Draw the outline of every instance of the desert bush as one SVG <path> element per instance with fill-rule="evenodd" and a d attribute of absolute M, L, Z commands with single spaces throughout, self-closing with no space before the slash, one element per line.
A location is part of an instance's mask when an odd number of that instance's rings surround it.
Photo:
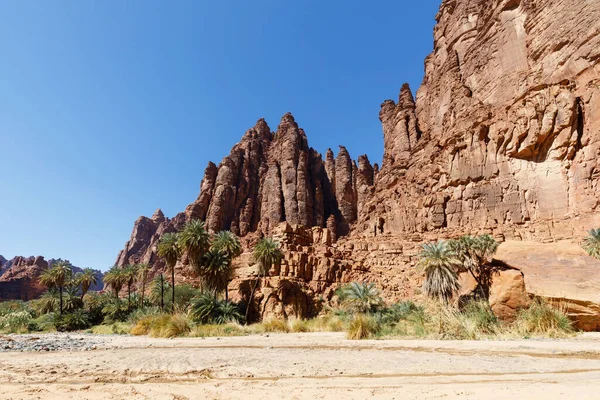
<path fill-rule="evenodd" d="M 23 310 L 13 312 L 0 316 L 0 331 L 7 333 L 24 333 L 28 331 L 28 326 L 32 323 L 33 319 L 31 312 Z"/>
<path fill-rule="evenodd" d="M 148 316 L 142 318 L 131 328 L 130 333 L 133 335 L 149 335 L 153 337 L 164 337 L 168 338 L 181 336 L 191 331 L 190 324 L 187 317 L 182 314 L 177 314 L 173 315 L 169 314 L 162 314 L 158 315 Z"/>
<path fill-rule="evenodd" d="M 26 302 L 18 300 L 10 301 L 0 302 L 0 317 L 17 312 L 24 311 L 28 312 L 33 314 L 33 310 L 30 304 Z"/>
<path fill-rule="evenodd" d="M 290 329 L 286 320 L 278 318 L 267 318 L 262 322 L 258 325 L 261 325 L 265 332 L 276 332 L 287 333 Z"/>
<path fill-rule="evenodd" d="M 114 301 L 114 297 L 108 294 L 100 294 L 96 292 L 89 292 L 84 295 L 83 300 L 83 308 L 89 316 L 90 323 L 94 325 L 101 324 L 104 319 L 104 315 L 103 310 L 106 305 L 111 302 Z"/>
<path fill-rule="evenodd" d="M 127 320 L 128 323 L 135 324 L 142 319 L 150 316 L 154 316 L 158 315 L 162 313 L 159 307 L 151 306 L 147 307 L 135 309 L 128 315 Z"/>
<path fill-rule="evenodd" d="M 384 304 L 384 303 L 379 291 L 373 283 L 359 283 L 353 282 L 337 290 L 336 293 L 343 307 L 349 311 L 355 313 L 369 313 L 374 312 L 381 308 Z"/>
<path fill-rule="evenodd" d="M 289 330 L 296 333 L 309 332 L 312 330 L 307 320 L 301 319 L 292 319 L 288 321 L 289 326 Z"/>
<path fill-rule="evenodd" d="M 346 338 L 353 340 L 359 340 L 368 338 L 373 336 L 381 331 L 381 326 L 375 317 L 368 315 L 361 314 L 357 314 L 350 322 L 349 326 L 346 333 Z"/>
<path fill-rule="evenodd" d="M 541 299 L 536 299 L 528 309 L 521 310 L 518 314 L 514 326 L 515 330 L 521 334 L 525 335 L 534 334 L 543 334 L 552 337 L 563 336 L 571 333 L 574 331 L 570 320 L 564 310 L 554 307 Z"/>
<path fill-rule="evenodd" d="M 118 298 L 112 298 L 102 307 L 102 313 L 104 316 L 105 321 L 110 323 L 115 322 L 122 322 L 126 320 L 130 312 L 127 302 Z"/>
<path fill-rule="evenodd" d="M 91 326 L 88 315 L 85 311 L 81 310 L 78 310 L 71 312 L 60 315 L 61 314 L 54 314 L 54 325 L 57 331 L 62 332 L 81 330 L 89 328 Z"/>
<path fill-rule="evenodd" d="M 401 320 L 405 320 L 413 313 L 423 308 L 410 301 L 402 301 L 397 303 L 396 303 L 382 309 L 380 313 L 381 317 L 381 322 L 384 324 L 393 324 L 398 322 Z"/>
<path fill-rule="evenodd" d="M 28 331 L 32 332 L 36 332 L 51 331 L 55 330 L 54 321 L 55 316 L 54 313 L 46 313 L 48 314 L 43 314 L 32 320 L 28 326 Z"/>
<path fill-rule="evenodd" d="M 190 316 L 194 322 L 205 324 L 223 324 L 231 322 L 240 322 L 242 318 L 239 305 L 232 302 L 220 300 L 216 300 L 211 293 L 204 293 L 198 297 L 191 300 L 190 309 Z"/>

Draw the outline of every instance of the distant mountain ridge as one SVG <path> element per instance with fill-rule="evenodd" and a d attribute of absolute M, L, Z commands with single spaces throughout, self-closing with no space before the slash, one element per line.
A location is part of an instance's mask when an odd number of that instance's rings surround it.
<path fill-rule="evenodd" d="M 31 300 L 37 298 L 48 289 L 39 283 L 38 278 L 42 271 L 43 271 L 62 259 L 50 259 L 46 261 L 43 256 L 32 256 L 28 257 L 18 256 L 8 260 L 0 254 L 0 301 L 9 300 Z M 98 277 L 98 283 L 89 289 L 95 291 L 102 290 L 103 286 L 102 280 L 103 274 L 101 271 L 95 270 Z M 82 268 L 73 265 L 73 273 L 82 272 Z"/>

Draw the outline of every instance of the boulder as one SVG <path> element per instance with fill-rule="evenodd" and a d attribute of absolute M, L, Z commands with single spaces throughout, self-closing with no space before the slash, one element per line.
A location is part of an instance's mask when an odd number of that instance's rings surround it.
<path fill-rule="evenodd" d="M 501 244 L 494 258 L 518 269 L 524 274 L 527 291 L 532 295 L 545 298 L 564 308 L 579 329 L 590 331 L 600 330 L 600 260 L 589 257 L 579 244 L 569 242 L 547 243 L 508 241 Z"/>

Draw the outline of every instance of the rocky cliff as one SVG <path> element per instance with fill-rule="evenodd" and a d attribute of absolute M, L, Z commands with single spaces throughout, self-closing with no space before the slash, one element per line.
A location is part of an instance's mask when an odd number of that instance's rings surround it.
<path fill-rule="evenodd" d="M 50 259 L 47 261 L 41 256 L 33 257 L 27 257 L 17 256 L 10 260 L 6 260 L 4 257 L 0 256 L 0 301 L 7 300 L 23 300 L 25 301 L 37 298 L 48 289 L 37 281 L 41 272 L 50 267 L 58 260 Z M 101 278 L 103 273 L 96 271 L 99 278 L 98 284 L 92 286 L 90 290 L 101 290 L 103 287 Z M 83 270 L 78 267 L 73 267 L 73 273 L 81 272 Z"/>
<path fill-rule="evenodd" d="M 576 241 L 590 228 L 600 226 L 600 2 L 573 0 L 442 0 L 434 35 L 434 50 L 425 62 L 425 78 L 415 97 L 407 84 L 402 87 L 397 101 L 384 101 L 379 116 L 383 129 L 384 145 L 382 166 L 372 165 L 364 155 L 355 164 L 343 146 L 336 157 L 330 149 L 323 157 L 308 146 L 306 135 L 287 114 L 274 134 L 261 119 L 217 166 L 209 162 L 197 201 L 170 221 L 161 214 L 137 220 L 131 239 L 118 257 L 117 264 L 145 261 L 162 268 L 154 250 L 161 233 L 178 229 L 189 218 L 205 219 L 210 230 L 231 229 L 248 245 L 258 236 L 276 233 L 282 229 L 289 235 L 283 238 L 287 260 L 266 283 L 258 298 L 263 311 L 277 309 L 279 314 L 289 314 L 289 304 L 302 303 L 303 296 L 297 293 L 287 300 L 278 288 L 280 280 L 291 281 L 309 296 L 323 295 L 328 300 L 335 285 L 354 279 L 376 281 L 390 300 L 418 295 L 421 278 L 413 268 L 421 242 L 470 233 L 491 233 L 500 241 L 556 242 L 565 239 Z M 325 243 L 308 239 L 310 227 L 327 228 L 330 240 Z M 560 299 L 560 294 L 546 293 L 534 284 L 546 280 L 525 278 L 535 294 Z M 240 264 L 237 283 L 242 285 L 253 272 Z M 518 273 L 509 273 L 504 286 L 521 287 Z M 283 220 L 293 228 L 277 228 Z M 302 238 L 299 244 L 288 237 Z"/>
<path fill-rule="evenodd" d="M 491 232 L 500 237 L 549 241 L 582 236 L 591 227 L 600 226 L 600 65 L 600 3 L 575 0 L 522 0 L 464 1 L 444 0 L 439 11 L 434 36 L 434 51 L 425 61 L 425 77 L 414 102 L 408 86 L 402 88 L 398 102 L 386 101 L 382 106 L 380 116 L 383 126 L 385 145 L 383 165 L 375 184 L 374 194 L 360 215 L 357 230 L 367 232 L 375 218 L 384 218 L 386 232 L 401 234 L 439 230 L 461 232 Z"/>
<path fill-rule="evenodd" d="M 118 265 L 139 262 L 154 264 L 160 263 L 156 256 L 156 244 L 163 233 L 178 230 L 187 221 L 194 219 L 206 220 L 207 229 L 213 232 L 228 230 L 243 238 L 247 244 L 259 236 L 269 235 L 282 222 L 307 227 L 328 227 L 333 237 L 348 234 L 351 225 L 356 221 L 359 207 L 364 203 L 374 181 L 374 169 L 366 156 L 361 156 L 357 167 L 345 147 L 341 146 L 336 158 L 331 150 L 327 151 L 325 161 L 319 153 L 309 146 L 305 132 L 300 128 L 291 114 L 285 114 L 282 119 L 276 132 L 272 132 L 263 118 L 245 133 L 241 140 L 221 162 L 218 167 L 212 161 L 207 166 L 198 198 L 182 213 L 168 220 L 159 209 L 152 218 L 141 217 L 135 222 L 133 234 L 116 261 Z"/>

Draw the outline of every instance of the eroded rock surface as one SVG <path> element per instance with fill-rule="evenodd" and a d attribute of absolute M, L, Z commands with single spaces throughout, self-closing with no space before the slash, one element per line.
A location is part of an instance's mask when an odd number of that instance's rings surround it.
<path fill-rule="evenodd" d="M 327 228 L 327 245 L 292 243 L 283 236 L 286 260 L 260 290 L 261 314 L 293 315 L 290 308 L 307 310 L 304 300 L 330 294 L 335 285 L 351 279 L 376 282 L 389 300 L 418 297 L 422 277 L 413 269 L 422 242 L 461 235 L 490 233 L 500 240 L 551 243 L 567 239 L 576 242 L 591 228 L 600 227 L 600 2 L 569 0 L 510 0 L 468 1 L 442 0 L 434 35 L 434 50 L 425 62 L 425 80 L 414 96 L 407 84 L 402 87 L 397 101 L 384 101 L 380 113 L 384 139 L 383 164 L 371 164 L 365 155 L 355 163 L 342 145 L 337 156 L 329 149 L 324 158 L 309 146 L 306 135 L 290 114 L 285 115 L 274 134 L 263 119 L 250 129 L 218 167 L 209 162 L 198 199 L 170 221 L 159 215 L 137 220 L 131 239 L 118 257 L 118 264 L 149 262 L 161 270 L 155 247 L 162 233 L 179 229 L 189 218 L 205 219 L 210 231 L 229 229 L 241 236 L 246 249 L 260 236 L 276 234 L 285 220 L 295 233 L 312 227 Z M 561 299 L 561 286 L 570 271 L 564 269 L 529 271 L 516 260 L 508 260 L 523 271 L 528 292 Z M 525 302 L 517 273 L 505 275 L 493 296 L 499 313 L 510 314 Z M 573 314 L 592 316 L 582 326 L 592 329 L 600 312 L 600 299 L 590 299 L 576 290 L 568 292 Z M 253 272 L 248 266 L 240 269 L 239 284 L 247 283 Z M 277 290 L 282 279 L 300 287 L 303 294 L 293 289 Z M 543 248 L 530 247 L 530 256 L 544 259 Z"/>

